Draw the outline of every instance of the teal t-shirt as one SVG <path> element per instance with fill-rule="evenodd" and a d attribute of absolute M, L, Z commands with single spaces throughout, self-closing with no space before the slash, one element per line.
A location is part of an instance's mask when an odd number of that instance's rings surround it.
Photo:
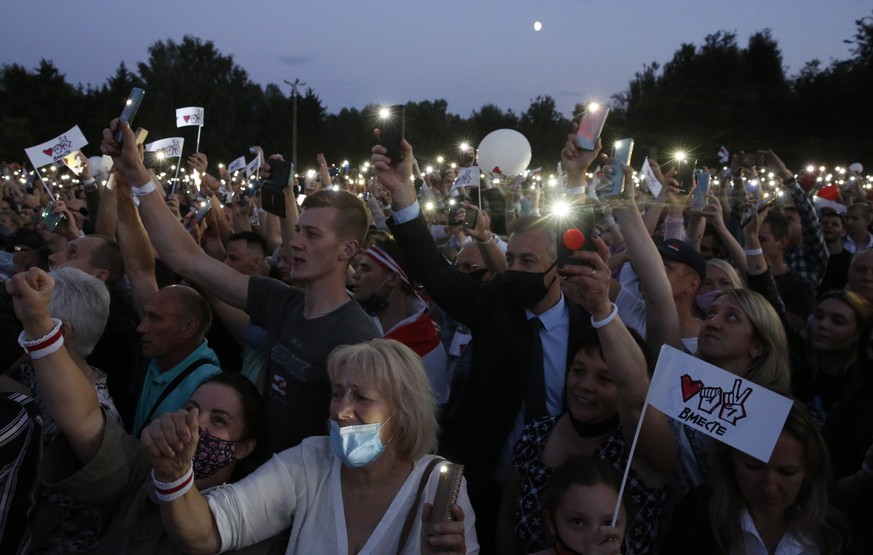
<path fill-rule="evenodd" d="M 206 379 L 221 371 L 218 358 L 214 351 L 208 346 L 208 342 L 204 340 L 199 347 L 177 365 L 169 370 L 162 373 L 154 359 L 150 362 L 137 406 L 133 430 L 133 435 L 138 438 L 141 431 L 150 421 L 155 419 L 164 413 L 175 411 L 183 407 L 198 386 Z M 198 359 L 205 359 L 210 362 L 197 367 L 191 374 L 169 393 L 152 414 L 150 420 L 146 420 L 153 406 L 164 390 L 181 372 Z"/>

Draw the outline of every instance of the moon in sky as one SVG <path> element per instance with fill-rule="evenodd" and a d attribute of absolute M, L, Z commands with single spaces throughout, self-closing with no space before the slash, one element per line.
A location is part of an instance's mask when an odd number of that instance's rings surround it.
<path fill-rule="evenodd" d="M 536 21 L 533 26 L 535 31 L 540 31 L 542 28 L 542 23 L 538 21 Z"/>

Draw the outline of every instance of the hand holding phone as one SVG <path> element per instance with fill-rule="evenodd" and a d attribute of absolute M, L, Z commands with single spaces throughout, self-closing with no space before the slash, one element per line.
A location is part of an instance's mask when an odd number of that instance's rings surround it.
<path fill-rule="evenodd" d="M 380 129 L 381 133 L 380 142 L 387 150 L 386 156 L 391 159 L 392 163 L 398 162 L 404 159 L 403 149 L 401 144 L 405 134 L 405 105 L 396 105 L 389 108 L 384 109 L 387 113 L 381 114 Z"/>
<path fill-rule="evenodd" d="M 119 145 L 123 144 L 123 137 L 122 128 L 125 123 L 131 124 L 135 116 L 142 101 L 145 91 L 139 87 L 134 87 L 131 92 L 126 102 L 118 121 L 118 126 L 114 133 L 114 139 Z"/>
<path fill-rule="evenodd" d="M 456 504 L 459 495 L 464 466 L 451 463 L 443 465 L 440 469 L 440 475 L 429 518 L 425 524 L 425 535 L 434 535 L 433 526 L 438 523 L 455 519 L 451 512 L 451 507 Z"/>
<path fill-rule="evenodd" d="M 577 142 L 582 149 L 589 150 L 594 150 L 597 140 L 600 136 L 609 112 L 609 108 L 604 106 L 596 105 L 591 105 L 583 115 L 578 127 L 577 134 Z"/>

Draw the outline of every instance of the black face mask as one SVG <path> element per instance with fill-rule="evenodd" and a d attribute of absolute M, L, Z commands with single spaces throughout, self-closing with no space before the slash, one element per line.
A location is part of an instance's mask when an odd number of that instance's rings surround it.
<path fill-rule="evenodd" d="M 572 413 L 568 411 L 567 414 L 574 429 L 580 438 L 587 438 L 600 436 L 613 431 L 618 428 L 620 423 L 618 413 L 603 421 L 595 423 L 589 423 L 578 420 L 573 417 Z"/>
<path fill-rule="evenodd" d="M 465 274 L 478 282 L 483 282 L 485 274 L 487 274 L 489 270 L 487 268 L 483 268 L 469 272 Z"/>
<path fill-rule="evenodd" d="M 510 304 L 524 308 L 532 307 L 544 299 L 556 277 L 552 281 L 548 286 L 544 284 L 544 277 L 556 266 L 556 261 L 545 272 L 532 272 L 513 270 L 504 270 L 504 284 L 503 295 Z"/>
<path fill-rule="evenodd" d="M 386 309 L 389 303 L 388 299 L 383 299 L 379 297 L 374 293 L 367 299 L 360 302 L 361 306 L 368 315 L 373 316 L 377 316 Z"/>

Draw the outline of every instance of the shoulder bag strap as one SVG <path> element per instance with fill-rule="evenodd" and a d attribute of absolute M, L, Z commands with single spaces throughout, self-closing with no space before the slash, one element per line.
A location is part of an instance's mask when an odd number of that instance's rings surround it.
<path fill-rule="evenodd" d="M 207 359 L 198 359 L 192 363 L 176 376 L 164 389 L 154 404 L 148 415 L 143 422 L 143 427 L 149 423 L 156 410 L 172 391 L 177 387 L 198 368 L 206 364 L 211 364 L 211 361 Z"/>
<path fill-rule="evenodd" d="M 413 526 L 418 507 L 421 500 L 422 493 L 426 486 L 432 472 L 436 465 L 447 460 L 441 457 L 434 457 L 429 463 L 423 472 L 415 499 L 407 515 L 400 537 L 397 553 L 400 553 L 408 540 L 409 535 Z"/>

